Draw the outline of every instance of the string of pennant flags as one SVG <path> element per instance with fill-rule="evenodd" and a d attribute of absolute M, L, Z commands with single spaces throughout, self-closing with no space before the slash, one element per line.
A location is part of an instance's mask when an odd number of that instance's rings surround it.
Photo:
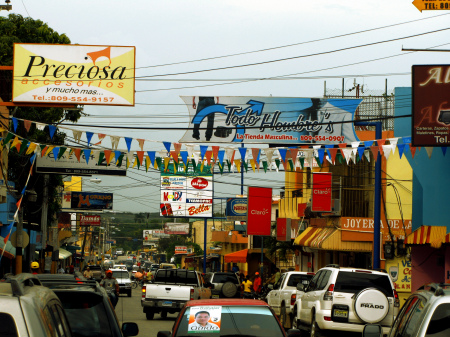
<path fill-rule="evenodd" d="M 87 164 L 91 160 L 101 163 L 105 160 L 107 165 L 126 166 L 126 168 L 144 166 L 147 172 L 151 165 L 154 169 L 167 170 L 169 162 L 173 161 L 176 166 L 181 164 L 186 167 L 191 164 L 196 170 L 201 171 L 205 168 L 204 161 L 210 169 L 217 163 L 221 174 L 226 164 L 229 172 L 236 170 L 240 172 L 242 163 L 247 172 L 249 162 L 254 172 L 262 167 L 265 171 L 274 169 L 278 171 L 281 163 L 285 171 L 294 170 L 298 167 L 304 168 L 305 162 L 310 165 L 315 160 L 318 166 L 322 166 L 325 158 L 330 164 L 357 162 L 366 158 L 370 163 L 371 157 L 376 161 L 379 153 L 387 159 L 398 149 L 400 158 L 409 150 L 413 158 L 419 148 L 411 146 L 411 137 L 402 137 L 345 143 L 325 145 L 304 145 L 288 147 L 270 148 L 250 148 L 242 147 L 199 145 L 201 151 L 194 151 L 196 145 L 192 144 L 182 144 L 177 142 L 157 141 L 138 138 L 116 136 L 42 123 L 11 117 L 14 132 L 9 131 L 0 144 L 0 148 L 14 149 L 21 154 L 31 154 L 42 157 L 52 155 L 55 161 L 60 159 L 68 152 L 69 156 L 73 154 L 79 162 L 84 158 Z M 72 131 L 75 142 L 79 143 L 84 132 L 89 146 L 85 148 L 74 146 L 41 144 L 30 141 L 16 134 L 20 122 L 28 133 L 33 123 L 37 129 L 44 131 L 47 126 L 51 140 L 58 129 Z M 166 151 L 144 151 L 145 142 L 163 144 Z M 100 146 L 107 136 L 111 141 L 111 149 L 98 149 L 91 146 Z M 119 142 L 122 137 L 125 141 L 127 150 L 118 149 Z M 140 151 L 132 151 L 131 146 L 134 141 L 138 143 Z M 429 158 L 433 152 L 433 147 L 425 147 Z M 240 158 L 235 158 L 236 148 L 240 154 Z M 447 147 L 442 147 L 442 153 L 446 154 Z M 98 136 L 97 141 L 93 142 L 94 135 Z M 187 150 L 181 150 L 183 145 Z"/>

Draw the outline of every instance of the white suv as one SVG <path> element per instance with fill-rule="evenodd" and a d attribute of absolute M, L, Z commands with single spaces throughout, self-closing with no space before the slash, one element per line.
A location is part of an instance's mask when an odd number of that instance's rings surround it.
<path fill-rule="evenodd" d="M 376 323 L 381 325 L 384 334 L 388 333 L 398 313 L 399 307 L 398 295 L 388 274 L 382 271 L 354 268 L 341 268 L 336 265 L 328 265 L 318 271 L 306 287 L 299 286 L 306 293 L 296 301 L 294 327 L 310 330 L 310 337 L 315 337 L 320 330 L 355 332 L 362 332 L 366 323 Z"/>

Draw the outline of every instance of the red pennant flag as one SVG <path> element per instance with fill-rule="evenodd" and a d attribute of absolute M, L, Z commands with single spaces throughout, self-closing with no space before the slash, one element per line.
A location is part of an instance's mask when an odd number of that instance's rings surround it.
<path fill-rule="evenodd" d="M 291 157 L 292 157 L 294 164 L 294 166 L 296 161 L 298 150 L 298 148 L 290 148 Z"/>
<path fill-rule="evenodd" d="M 330 153 L 332 162 L 335 163 L 335 158 L 337 154 L 338 149 L 336 148 L 329 148 L 328 150 Z"/>
<path fill-rule="evenodd" d="M 180 143 L 174 143 L 174 146 L 175 152 L 177 155 L 178 156 L 180 152 L 182 144 Z"/>
<path fill-rule="evenodd" d="M 24 120 L 24 126 L 27 131 L 28 132 L 29 132 L 32 122 L 29 120 Z"/>
<path fill-rule="evenodd" d="M 260 151 L 260 149 L 258 148 L 254 148 L 250 149 L 252 150 L 252 155 L 255 162 L 256 163 L 258 164 L 257 157 L 258 159 L 258 155 Z"/>
<path fill-rule="evenodd" d="M 44 157 L 46 152 L 48 148 L 48 146 L 46 146 L 42 149 L 41 153 L 41 157 Z"/>
<path fill-rule="evenodd" d="M 212 146 L 212 150 L 214 161 L 217 162 L 218 160 L 218 152 L 220 147 L 218 146 Z"/>
<path fill-rule="evenodd" d="M 380 154 L 381 154 L 383 157 L 384 153 L 382 146 L 384 145 L 380 145 L 378 146 Z"/>
<path fill-rule="evenodd" d="M 171 155 L 176 163 L 178 163 L 178 153 L 177 155 L 176 151 L 171 151 L 171 153 L 170 151 Z"/>
<path fill-rule="evenodd" d="M 206 151 L 205 156 L 205 157 L 207 160 L 207 164 L 209 165 L 211 161 L 212 153 L 212 151 Z"/>
<path fill-rule="evenodd" d="M 136 151 L 137 156 L 139 160 L 139 162 L 142 166 L 143 165 L 144 151 Z"/>
<path fill-rule="evenodd" d="M 378 151 L 379 147 L 377 146 L 371 146 L 370 148 L 373 154 L 373 157 L 375 161 L 376 162 L 378 155 Z"/>
<path fill-rule="evenodd" d="M 110 162 L 111 154 L 112 151 L 110 150 L 104 150 L 105 159 L 107 164 L 111 163 Z"/>
<path fill-rule="evenodd" d="M 342 149 L 347 147 L 347 144 L 345 143 L 339 143 L 338 145 L 341 150 L 340 149 L 341 154 L 343 157 L 344 158 L 345 158 L 344 151 L 343 153 Z"/>
<path fill-rule="evenodd" d="M 414 158 L 416 151 L 417 148 L 412 146 L 410 146 L 410 150 L 412 157 L 413 158 Z"/>
<path fill-rule="evenodd" d="M 80 161 L 81 149 L 79 148 L 73 148 L 73 151 L 78 161 L 79 163 Z"/>
<path fill-rule="evenodd" d="M 379 147 L 382 147 L 380 146 L 385 145 L 386 139 L 381 139 L 377 140 L 377 143 Z"/>

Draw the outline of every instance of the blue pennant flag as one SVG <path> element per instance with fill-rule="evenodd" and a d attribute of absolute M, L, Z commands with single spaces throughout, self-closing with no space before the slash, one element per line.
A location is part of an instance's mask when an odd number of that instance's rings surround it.
<path fill-rule="evenodd" d="M 32 153 L 34 154 L 30 157 L 30 162 L 33 163 L 36 157 L 36 153 Z"/>
<path fill-rule="evenodd" d="M 56 127 L 53 125 L 48 125 L 49 129 L 50 138 L 52 139 L 56 131 Z"/>
<path fill-rule="evenodd" d="M 410 144 L 411 142 L 411 137 L 403 137 L 402 139 L 404 144 Z"/>
<path fill-rule="evenodd" d="M 373 144 L 373 140 L 369 141 L 364 141 L 364 147 L 366 148 L 370 148 Z"/>
<path fill-rule="evenodd" d="M 117 150 L 115 152 L 114 150 L 115 156 L 115 161 L 117 162 L 122 154 L 121 151 Z"/>
<path fill-rule="evenodd" d="M 60 149 L 60 147 L 54 147 L 52 151 L 53 153 L 54 158 L 55 162 L 57 160 Z"/>
<path fill-rule="evenodd" d="M 402 157 L 406 144 L 397 144 L 397 146 L 399 153 L 399 157 L 402 158 Z"/>
<path fill-rule="evenodd" d="M 443 154 L 444 157 L 446 155 L 447 147 L 441 147 Z"/>
<path fill-rule="evenodd" d="M 359 146 L 357 149 L 359 156 L 360 160 L 362 160 L 364 155 L 365 147 L 363 146 Z"/>
<path fill-rule="evenodd" d="M 83 150 L 85 157 L 86 163 L 88 164 L 89 162 L 91 151 L 90 149 L 83 149 Z"/>
<path fill-rule="evenodd" d="M 154 166 L 155 162 L 155 158 L 156 156 L 155 151 L 147 151 L 147 153 L 150 159 L 152 165 Z"/>
<path fill-rule="evenodd" d="M 319 148 L 318 150 L 317 148 L 320 163 L 322 164 L 323 162 L 325 150 L 324 148 Z"/>
<path fill-rule="evenodd" d="M 218 153 L 218 159 L 220 164 L 222 165 L 223 163 L 225 152 L 225 150 L 219 150 Z"/>
<path fill-rule="evenodd" d="M 247 150 L 248 149 L 244 147 L 240 147 L 239 150 L 241 156 L 241 160 L 244 161 L 245 159 L 246 154 Z"/>
<path fill-rule="evenodd" d="M 90 146 L 90 143 L 94 133 L 92 132 L 90 132 L 86 131 L 86 134 L 88 146 Z"/>
<path fill-rule="evenodd" d="M 204 157 L 208 147 L 207 145 L 200 145 L 200 153 L 201 159 L 203 162 Z"/>
<path fill-rule="evenodd" d="M 284 163 L 286 157 L 287 149 L 281 148 L 278 149 L 281 159 L 283 160 Z"/>
<path fill-rule="evenodd" d="M 170 153 L 171 147 L 171 142 L 163 142 L 164 145 L 168 153 Z"/>
<path fill-rule="evenodd" d="M 130 151 L 131 146 L 132 138 L 128 137 L 124 137 L 124 139 L 125 139 L 128 151 L 129 153 Z"/>
<path fill-rule="evenodd" d="M 18 120 L 16 118 L 12 117 L 13 126 L 15 133 L 17 130 L 18 124 Z"/>
<path fill-rule="evenodd" d="M 180 155 L 182 159 L 182 160 L 187 167 L 188 161 L 188 152 L 186 151 L 180 151 Z"/>

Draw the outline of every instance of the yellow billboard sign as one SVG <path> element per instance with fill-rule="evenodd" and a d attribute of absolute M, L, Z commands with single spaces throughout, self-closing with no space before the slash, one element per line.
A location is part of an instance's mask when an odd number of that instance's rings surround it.
<path fill-rule="evenodd" d="M 135 47 L 127 46 L 58 45 L 44 44 L 29 44 L 15 43 L 14 47 L 13 88 L 13 102 L 52 103 L 63 103 L 85 105 L 116 105 L 135 106 Z"/>

